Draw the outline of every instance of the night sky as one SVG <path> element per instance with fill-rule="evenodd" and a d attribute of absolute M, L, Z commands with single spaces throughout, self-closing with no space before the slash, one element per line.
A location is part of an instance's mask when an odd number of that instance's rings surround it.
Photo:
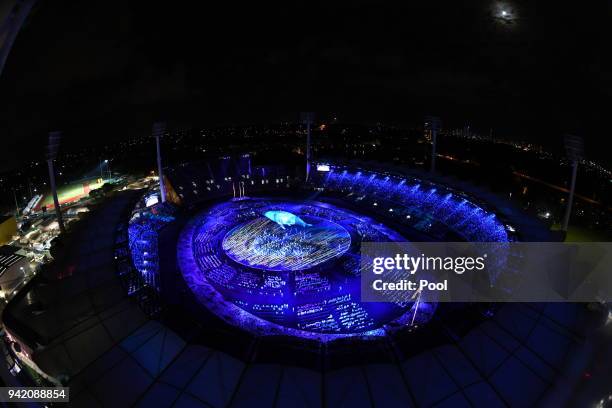
<path fill-rule="evenodd" d="M 4 163 L 5 168 L 34 151 L 41 154 L 47 131 L 62 128 L 66 134 L 65 142 L 81 145 L 105 138 L 110 141 L 149 131 L 152 119 L 160 118 L 196 126 L 270 122 L 296 119 L 300 109 L 338 115 L 341 120 L 369 123 L 379 122 L 409 126 L 419 124 L 425 114 L 439 114 L 446 125 L 462 127 L 467 123 L 486 134 L 492 126 L 495 134 L 556 145 L 567 130 L 585 136 L 587 154 L 611 165 L 612 159 L 603 149 L 611 133 L 612 84 L 610 3 L 601 1 L 548 2 L 440 1 L 403 2 L 357 1 L 214 2 L 224 5 L 180 6 L 178 2 L 153 2 L 97 1 L 40 1 L 18 36 L 0 79 L 0 121 L 2 125 L 2 149 L 15 159 Z M 510 24 L 494 16 L 503 8 L 515 18 Z"/>

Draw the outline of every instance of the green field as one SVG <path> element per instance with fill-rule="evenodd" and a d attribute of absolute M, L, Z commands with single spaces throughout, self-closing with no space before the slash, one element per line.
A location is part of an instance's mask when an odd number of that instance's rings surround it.
<path fill-rule="evenodd" d="M 98 179 L 92 179 L 90 180 L 86 180 L 60 186 L 58 186 L 58 198 L 60 205 L 78 200 L 89 195 L 89 191 L 99 188 L 104 184 Z M 40 210 L 44 205 L 49 209 L 53 209 L 54 207 L 52 194 L 48 192 L 34 210 Z"/>

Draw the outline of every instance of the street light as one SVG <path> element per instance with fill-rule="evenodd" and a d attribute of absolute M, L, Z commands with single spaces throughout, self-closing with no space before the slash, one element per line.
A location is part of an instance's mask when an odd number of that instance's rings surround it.
<path fill-rule="evenodd" d="M 100 159 L 100 179 L 104 180 L 102 179 L 104 178 L 103 171 L 104 164 L 108 164 L 108 159 L 103 159 L 105 160 Z"/>

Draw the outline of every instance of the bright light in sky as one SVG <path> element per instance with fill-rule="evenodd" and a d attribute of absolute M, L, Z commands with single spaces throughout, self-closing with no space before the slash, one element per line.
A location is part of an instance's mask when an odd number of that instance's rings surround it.
<path fill-rule="evenodd" d="M 514 5 L 505 1 L 498 1 L 492 5 L 492 13 L 493 17 L 500 20 L 504 23 L 514 23 L 517 17 L 516 12 Z"/>

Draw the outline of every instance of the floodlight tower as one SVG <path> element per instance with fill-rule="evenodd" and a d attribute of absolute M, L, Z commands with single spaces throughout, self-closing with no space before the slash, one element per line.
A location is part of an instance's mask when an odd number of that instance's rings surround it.
<path fill-rule="evenodd" d="M 47 160 L 50 183 L 51 188 L 52 192 L 55 210 L 58 223 L 61 233 L 65 233 L 65 228 L 63 222 L 61 211 L 57 194 L 55 177 L 54 166 L 53 161 L 56 159 L 61 137 L 61 132 L 57 131 L 49 132 L 49 139 L 47 153 Z"/>
<path fill-rule="evenodd" d="M 160 139 L 165 131 L 166 130 L 166 126 L 165 122 L 154 122 L 152 129 L 152 133 L 156 140 L 157 161 L 159 181 L 160 192 L 162 203 L 166 202 L 166 195 L 165 186 L 163 180 L 163 175 L 161 158 Z"/>
<path fill-rule="evenodd" d="M 305 181 L 309 180 L 311 161 L 311 127 L 314 122 L 314 116 L 315 118 L 314 112 L 302 112 L 300 116 L 301 116 L 301 123 L 306 124 L 307 135 L 306 144 L 306 174 Z"/>
<path fill-rule="evenodd" d="M 18 217 L 19 213 L 19 207 L 17 198 L 15 189 L 13 186 L 13 193 L 16 209 L 15 217 Z"/>
<path fill-rule="evenodd" d="M 583 139 L 578 136 L 567 134 L 564 138 L 565 147 L 567 156 L 572 163 L 572 175 L 569 195 L 567 203 L 565 215 L 563 221 L 562 230 L 567 231 L 569 223 L 573 202 L 578 166 L 579 161 L 584 157 L 584 146 Z"/>
<path fill-rule="evenodd" d="M 437 135 L 441 127 L 441 122 L 439 118 L 434 116 L 426 116 L 424 127 L 426 132 L 430 132 L 431 134 L 432 149 L 431 158 L 431 166 L 430 170 L 432 173 L 435 172 L 435 166 L 437 142 Z"/>

